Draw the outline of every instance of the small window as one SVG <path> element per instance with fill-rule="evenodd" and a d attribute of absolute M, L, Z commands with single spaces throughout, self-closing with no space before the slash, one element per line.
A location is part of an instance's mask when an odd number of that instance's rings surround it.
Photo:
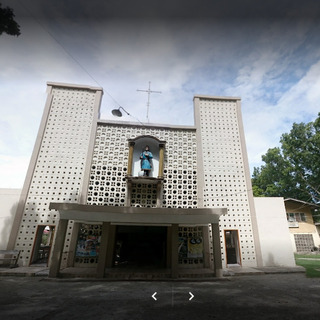
<path fill-rule="evenodd" d="M 306 222 L 306 218 L 305 213 L 299 213 L 300 217 L 300 219 L 302 222 Z"/>
<path fill-rule="evenodd" d="M 290 222 L 306 222 L 306 217 L 305 213 L 287 213 L 287 220 Z"/>
<path fill-rule="evenodd" d="M 287 220 L 290 222 L 296 222 L 296 220 L 295 213 L 287 213 Z"/>

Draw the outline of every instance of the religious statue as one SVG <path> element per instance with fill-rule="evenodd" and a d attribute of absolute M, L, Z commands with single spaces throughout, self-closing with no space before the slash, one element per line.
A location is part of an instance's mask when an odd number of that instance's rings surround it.
<path fill-rule="evenodd" d="M 149 176 L 150 172 L 152 169 L 152 160 L 153 156 L 149 149 L 149 146 L 147 145 L 146 144 L 145 149 L 140 155 L 141 163 L 141 170 L 144 171 L 144 176 Z"/>

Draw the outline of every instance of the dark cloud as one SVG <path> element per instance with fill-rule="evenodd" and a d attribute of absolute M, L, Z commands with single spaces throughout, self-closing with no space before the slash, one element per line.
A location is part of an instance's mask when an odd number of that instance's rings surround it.
<path fill-rule="evenodd" d="M 36 14 L 43 14 L 48 17 L 57 18 L 57 17 L 78 20 L 130 19 L 244 19 L 257 20 L 255 19 L 313 18 L 318 17 L 320 12 L 320 4 L 318 0 L 269 0 L 265 1 L 251 0 L 154 0 L 110 0 L 106 1 L 96 0 L 57 0 L 53 1 L 33 0 L 28 1 L 28 8 Z M 22 5 L 22 0 L 18 0 L 18 4 Z"/>

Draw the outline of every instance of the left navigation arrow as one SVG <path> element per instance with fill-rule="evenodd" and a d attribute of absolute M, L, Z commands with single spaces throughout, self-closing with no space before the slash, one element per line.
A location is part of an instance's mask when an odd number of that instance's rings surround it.
<path fill-rule="evenodd" d="M 157 298 L 155 297 L 157 293 L 156 291 L 152 296 L 152 297 L 156 302 L 157 300 Z"/>

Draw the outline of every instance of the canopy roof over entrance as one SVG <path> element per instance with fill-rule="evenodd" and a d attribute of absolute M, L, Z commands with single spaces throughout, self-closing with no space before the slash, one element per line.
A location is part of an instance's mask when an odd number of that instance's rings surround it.
<path fill-rule="evenodd" d="M 101 245 L 99 251 L 99 256 L 96 274 L 97 277 L 104 277 L 106 267 L 111 265 L 113 254 L 113 244 L 114 238 L 113 234 L 114 226 L 111 224 L 160 225 L 170 225 L 170 253 L 169 253 L 171 269 L 171 274 L 174 279 L 178 276 L 178 254 L 177 249 L 179 245 L 178 240 L 178 225 L 200 225 L 211 224 L 212 230 L 212 244 L 214 260 L 214 272 L 216 276 L 222 276 L 222 268 L 219 227 L 219 217 L 227 213 L 227 208 L 201 208 L 197 209 L 132 207 L 108 206 L 99 206 L 69 203 L 50 203 L 50 209 L 59 211 L 60 217 L 59 223 L 56 234 L 49 273 L 49 277 L 56 277 L 59 275 L 65 239 L 69 220 L 73 220 L 79 222 L 102 222 L 102 226 Z"/>
<path fill-rule="evenodd" d="M 221 215 L 227 214 L 227 208 L 199 208 L 195 209 L 157 208 L 133 207 L 107 206 L 98 206 L 68 203 L 51 203 L 49 208 L 59 211 L 60 215 L 60 219 L 97 222 L 145 224 L 161 225 L 162 224 L 217 224 Z"/>

